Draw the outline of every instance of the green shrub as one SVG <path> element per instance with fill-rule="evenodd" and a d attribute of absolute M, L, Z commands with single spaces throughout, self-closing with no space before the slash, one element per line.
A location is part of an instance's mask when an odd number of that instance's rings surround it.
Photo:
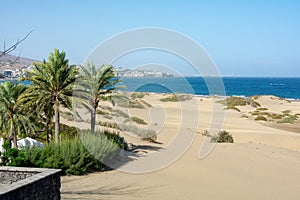
<path fill-rule="evenodd" d="M 138 124 L 147 125 L 147 123 L 142 119 L 138 117 L 134 116 L 130 118 L 132 119 L 131 120 L 136 123 Z"/>
<path fill-rule="evenodd" d="M 291 110 L 285 110 L 281 112 L 284 114 L 290 114 L 291 112 Z"/>
<path fill-rule="evenodd" d="M 253 107 L 260 107 L 260 104 L 257 102 L 253 100 L 255 99 L 251 98 L 247 98 L 231 96 L 232 97 L 225 98 L 227 99 L 217 101 L 217 103 L 220 103 L 230 108 L 233 108 L 237 106 L 242 106 L 251 105 Z"/>
<path fill-rule="evenodd" d="M 109 128 L 117 128 L 118 127 L 117 123 L 114 122 L 100 121 L 99 124 L 101 126 Z"/>
<path fill-rule="evenodd" d="M 233 143 L 234 141 L 234 140 L 231 134 L 228 134 L 230 133 L 224 130 L 222 131 L 220 131 L 217 136 L 213 136 L 211 139 L 211 142 L 224 143 Z"/>
<path fill-rule="evenodd" d="M 260 115 L 265 115 L 269 116 L 271 114 L 267 112 L 259 112 Z"/>
<path fill-rule="evenodd" d="M 259 111 L 263 111 L 268 110 L 268 108 L 260 107 L 262 108 L 258 108 L 255 110 Z"/>
<path fill-rule="evenodd" d="M 104 168 L 104 165 L 101 160 L 108 157 L 112 159 L 115 151 L 119 148 L 125 146 L 122 138 L 118 134 L 107 132 L 97 132 L 91 135 L 90 131 L 80 131 L 79 137 L 68 140 L 64 140 L 59 143 L 52 142 L 46 145 L 42 148 L 35 147 L 31 148 L 26 148 L 22 150 L 14 149 L 8 149 L 8 155 L 10 162 L 6 162 L 7 165 L 27 167 L 54 168 L 62 169 L 63 174 L 71 175 L 69 174 L 78 175 L 85 174 L 89 172 L 98 171 Z"/>
<path fill-rule="evenodd" d="M 144 140 L 148 141 L 153 142 L 157 139 L 157 133 L 153 130 L 140 128 L 136 126 L 131 125 L 119 124 L 119 129 L 123 131 L 132 133 L 136 135 Z"/>
<path fill-rule="evenodd" d="M 150 95 L 148 93 L 142 92 L 135 92 L 131 94 L 131 97 L 134 98 L 142 98 L 146 95 Z"/>
<path fill-rule="evenodd" d="M 145 108 L 139 101 L 135 100 L 130 100 L 129 104 L 129 108 L 146 109 Z"/>
<path fill-rule="evenodd" d="M 292 124 L 299 118 L 298 115 L 290 115 L 276 122 L 279 123 L 288 123 Z"/>
<path fill-rule="evenodd" d="M 77 127 L 69 126 L 64 124 L 60 124 L 60 134 L 61 140 L 70 139 L 72 139 L 78 136 L 78 130 L 80 129 L 75 128 Z"/>
<path fill-rule="evenodd" d="M 113 110 L 113 112 L 115 115 L 116 116 L 126 118 L 130 118 L 130 116 L 125 112 L 121 110 Z"/>
<path fill-rule="evenodd" d="M 70 139 L 72 139 L 78 136 L 78 129 L 76 127 L 70 126 L 64 124 L 60 124 L 59 126 L 60 130 L 60 134 L 61 140 Z M 44 131 L 39 133 L 34 136 L 33 138 L 43 143 L 47 143 L 47 132 L 46 130 Z M 54 123 L 53 125 L 52 134 L 54 134 Z M 52 139 L 54 139 L 53 137 L 52 135 Z"/>
<path fill-rule="evenodd" d="M 280 114 L 276 114 L 275 113 L 268 115 L 273 119 L 282 119 L 283 117 L 284 116 Z"/>
<path fill-rule="evenodd" d="M 256 121 L 267 121 L 266 117 L 260 115 L 256 117 L 255 120 Z"/>
<path fill-rule="evenodd" d="M 192 96 L 188 94 L 168 94 L 170 95 L 166 95 L 168 96 L 160 99 L 159 99 L 160 101 L 165 102 L 180 102 L 188 100 L 191 100 L 192 98 Z"/>
<path fill-rule="evenodd" d="M 123 98 L 115 98 L 114 101 L 118 106 L 126 108 L 131 108 L 144 109 L 145 107 L 136 99 L 126 99 L 125 97 Z"/>
<path fill-rule="evenodd" d="M 61 117 L 69 121 L 72 121 L 74 118 L 72 113 L 68 112 L 60 112 Z"/>
<path fill-rule="evenodd" d="M 101 115 L 110 115 L 110 113 L 106 111 L 98 109 L 96 110 L 96 114 Z"/>
<path fill-rule="evenodd" d="M 228 106 L 224 109 L 226 110 L 230 109 L 235 110 L 239 112 L 240 112 L 242 111 L 238 108 L 233 106 Z"/>
<path fill-rule="evenodd" d="M 0 153 L 1 162 L 0 164 L 4 166 L 26 166 L 28 165 L 25 158 L 24 152 L 19 150 L 15 148 L 11 148 L 11 145 L 10 141 L 6 140 L 2 146 L 5 150 L 6 151 L 1 154 L 1 151 Z"/>
<path fill-rule="evenodd" d="M 147 106 L 148 107 L 152 107 L 152 105 L 147 102 L 146 101 L 141 99 L 140 102 Z"/>

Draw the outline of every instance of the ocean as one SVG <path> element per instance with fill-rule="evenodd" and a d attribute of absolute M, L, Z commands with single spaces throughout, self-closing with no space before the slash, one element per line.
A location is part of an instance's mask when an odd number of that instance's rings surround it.
<path fill-rule="evenodd" d="M 291 99 L 300 99 L 300 78 L 258 78 L 250 77 L 252 78 L 240 77 L 224 77 L 222 78 L 225 90 L 225 96 L 241 96 L 268 95 L 272 95 L 284 98 Z M 207 86 L 206 81 L 210 84 L 210 88 L 214 87 L 214 83 L 217 79 L 212 77 L 205 79 L 201 77 L 185 77 L 181 78 L 177 77 L 175 78 L 122 78 L 122 84 L 127 87 L 125 91 L 147 92 L 166 93 L 187 93 L 197 95 L 219 95 L 223 96 L 224 92 L 220 88 L 215 88 L 211 91 L 209 91 Z"/>
<path fill-rule="evenodd" d="M 215 83 L 217 79 L 212 77 L 205 79 L 201 77 L 176 77 L 172 78 L 121 78 L 122 82 L 121 84 L 125 85 L 127 89 L 121 89 L 130 92 L 145 92 L 168 93 L 185 93 L 202 96 L 212 96 L 210 95 L 224 96 L 224 91 L 217 87 L 214 87 L 214 83 Z M 300 100 L 300 77 L 294 78 L 261 78 L 253 77 L 249 78 L 243 77 L 222 77 L 223 82 L 225 91 L 225 96 L 241 96 L 268 95 L 272 95 L 288 99 L 293 99 Z M 209 91 L 207 86 L 206 81 L 210 84 L 210 88 L 213 88 L 213 91 Z M 27 85 L 31 83 L 28 82 L 28 81 L 23 83 Z"/>

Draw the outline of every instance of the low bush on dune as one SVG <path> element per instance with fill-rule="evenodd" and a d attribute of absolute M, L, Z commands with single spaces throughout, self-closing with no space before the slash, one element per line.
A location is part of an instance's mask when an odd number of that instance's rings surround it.
<path fill-rule="evenodd" d="M 145 129 L 132 125 L 119 124 L 118 126 L 120 130 L 127 132 L 129 132 L 133 134 L 138 136 L 139 137 L 143 140 L 149 141 L 152 142 L 156 141 L 157 137 L 157 133 L 153 130 L 147 129 Z"/>
<path fill-rule="evenodd" d="M 150 95 L 148 93 L 142 92 L 135 92 L 131 94 L 131 98 L 144 98 L 145 95 Z"/>
<path fill-rule="evenodd" d="M 72 113 L 68 112 L 60 112 L 61 117 L 69 121 L 72 121 L 74 118 Z"/>
<path fill-rule="evenodd" d="M 147 102 L 146 101 L 141 99 L 140 102 L 141 100 L 141 104 L 142 103 L 148 107 L 152 107 L 152 105 Z"/>
<path fill-rule="evenodd" d="M 284 118 L 276 122 L 279 123 L 288 123 L 293 124 L 297 119 L 298 121 L 299 116 L 297 115 L 291 115 L 287 116 Z"/>
<path fill-rule="evenodd" d="M 228 106 L 224 109 L 227 110 L 231 109 L 236 111 L 240 112 L 242 111 L 238 108 L 233 106 Z"/>
<path fill-rule="evenodd" d="M 138 122 L 135 123 L 146 125 L 147 124 L 144 120 L 137 117 L 132 117 L 128 119 L 125 119 L 123 123 L 107 122 L 99 122 L 99 125 L 108 128 L 112 128 L 117 130 L 131 133 L 139 137 L 143 140 L 149 141 L 152 142 L 156 141 L 157 137 L 157 133 L 153 130 L 149 129 L 141 128 L 137 126 L 129 124 L 130 125 L 124 124 L 127 122 L 132 120 L 133 119 Z"/>
<path fill-rule="evenodd" d="M 100 120 L 99 125 L 107 128 L 118 128 L 118 124 L 114 122 L 101 121 Z"/>
<path fill-rule="evenodd" d="M 97 132 L 91 135 L 89 131 L 81 131 L 78 137 L 68 140 L 64 140 L 59 143 L 52 142 L 46 145 L 42 148 L 35 147 L 22 149 L 23 150 L 13 149 L 8 149 L 9 155 L 5 156 L 12 162 L 6 162 L 7 165 L 25 167 L 56 168 L 62 169 L 63 174 L 72 175 L 81 175 L 90 172 L 102 170 L 105 166 L 100 161 L 108 156 L 113 156 L 113 152 L 124 145 L 123 140 L 120 136 L 114 133 L 107 132 Z"/>
<path fill-rule="evenodd" d="M 268 108 L 262 107 L 260 108 L 255 109 L 258 111 L 264 111 L 268 110 Z"/>
<path fill-rule="evenodd" d="M 147 123 L 142 119 L 138 117 L 134 116 L 130 118 L 131 120 L 132 121 L 138 124 L 147 125 Z"/>
<path fill-rule="evenodd" d="M 96 114 L 101 115 L 110 115 L 110 113 L 104 110 L 98 109 L 96 110 Z"/>
<path fill-rule="evenodd" d="M 292 111 L 293 110 L 285 110 L 281 112 L 285 115 L 289 115 Z"/>
<path fill-rule="evenodd" d="M 113 110 L 112 112 L 114 113 L 112 114 L 118 117 L 129 118 L 130 118 L 129 114 L 128 114 L 125 112 L 121 110 Z"/>
<path fill-rule="evenodd" d="M 269 116 L 273 119 L 282 119 L 283 117 L 283 115 L 277 114 L 272 114 Z"/>
<path fill-rule="evenodd" d="M 261 115 L 260 115 L 256 117 L 255 120 L 256 121 L 267 121 L 267 118 Z"/>
<path fill-rule="evenodd" d="M 159 99 L 161 102 L 180 102 L 190 100 L 192 99 L 192 96 L 187 94 L 171 94 L 166 97 Z"/>
<path fill-rule="evenodd" d="M 138 100 L 134 99 L 125 99 L 117 98 L 113 100 L 115 101 L 115 102 L 118 106 L 126 108 L 130 108 L 145 109 L 145 108 Z"/>
<path fill-rule="evenodd" d="M 233 143 L 234 141 L 234 140 L 231 134 L 228 132 L 224 130 L 222 131 L 220 131 L 217 136 L 213 136 L 211 139 L 211 142 L 218 143 Z"/>
<path fill-rule="evenodd" d="M 251 105 L 251 106 L 256 108 L 262 106 L 252 98 L 247 98 L 231 96 L 232 97 L 225 98 L 227 99 L 217 101 L 217 103 L 220 103 L 226 106 L 225 110 L 226 109 L 233 109 L 239 111 L 239 109 L 235 106 L 242 106 Z"/>

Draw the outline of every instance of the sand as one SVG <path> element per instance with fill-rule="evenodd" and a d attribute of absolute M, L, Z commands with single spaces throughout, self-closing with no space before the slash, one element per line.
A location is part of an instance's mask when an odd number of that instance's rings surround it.
<path fill-rule="evenodd" d="M 257 122 L 250 117 L 246 118 L 241 115 L 247 115 L 255 109 L 250 106 L 239 107 L 242 111 L 224 110 L 224 106 L 216 102 L 218 98 L 205 98 L 195 97 L 191 100 L 183 102 L 162 102 L 158 100 L 164 96 L 157 94 L 152 94 L 143 98 L 154 107 L 153 108 L 139 109 L 130 109 L 130 114 L 142 118 L 150 124 L 149 128 L 159 131 L 157 143 L 150 143 L 128 135 L 124 134 L 127 142 L 139 145 L 132 159 L 116 170 L 94 173 L 83 176 L 65 176 L 61 178 L 61 193 L 63 199 L 179 199 L 299 199 L 300 193 L 300 120 L 292 124 L 280 124 L 273 122 Z M 228 143 L 216 144 L 210 153 L 200 160 L 199 155 L 203 141 L 207 138 L 201 134 L 212 127 L 220 127 L 233 135 L 234 143 Z M 268 112 L 278 113 L 287 110 L 292 110 L 293 114 L 300 113 L 300 102 L 290 102 L 270 96 L 261 96 L 257 100 L 262 106 L 268 108 Z M 124 171 L 132 170 L 136 166 L 136 172 L 142 171 L 139 167 L 155 170 L 147 173 L 129 173 Z M 175 159 L 173 163 L 167 162 L 177 151 L 182 153 L 181 158 Z M 86 125 L 77 123 L 78 127 L 89 127 Z M 159 160 L 155 160 L 156 155 L 163 155 Z M 156 163 L 147 162 L 154 158 Z M 65 119 L 63 123 L 69 123 Z"/>

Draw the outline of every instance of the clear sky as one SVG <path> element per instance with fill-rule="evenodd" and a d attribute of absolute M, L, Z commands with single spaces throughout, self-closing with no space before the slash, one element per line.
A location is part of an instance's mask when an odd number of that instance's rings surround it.
<path fill-rule="evenodd" d="M 1 11 L 0 16 L 0 45 L 5 40 L 7 44 L 11 43 L 25 35 L 31 30 L 35 30 L 27 40 L 22 43 L 15 53 L 23 56 L 40 60 L 47 57 L 55 47 L 65 51 L 72 64 L 80 64 L 93 48 L 101 42 L 111 36 L 130 29 L 141 27 L 158 27 L 171 29 L 187 35 L 203 46 L 217 65 L 222 75 L 251 76 L 300 76 L 300 1 L 295 0 L 269 1 L 187 1 L 166 0 L 136 1 L 124 0 L 117 1 L 113 0 L 107 1 L 84 1 L 80 0 L 74 1 L 34 1 L 0 0 Z M 183 73 L 192 74 L 192 70 L 181 69 L 178 63 L 177 69 Z M 131 65 L 128 60 L 125 65 Z"/>

